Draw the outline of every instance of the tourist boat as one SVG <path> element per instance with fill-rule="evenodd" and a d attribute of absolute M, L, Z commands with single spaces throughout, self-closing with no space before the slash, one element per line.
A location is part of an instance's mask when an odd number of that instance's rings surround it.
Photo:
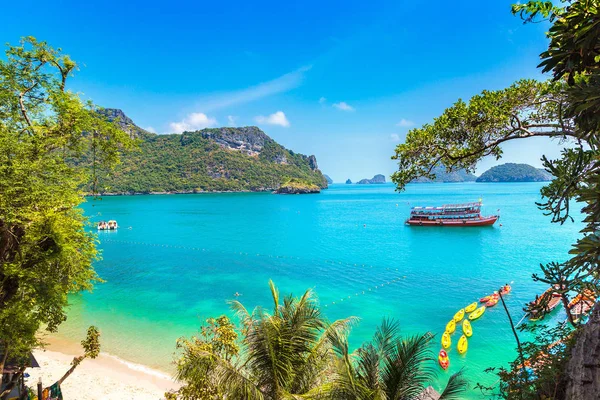
<path fill-rule="evenodd" d="M 410 216 L 405 223 L 412 226 L 488 226 L 492 225 L 499 219 L 499 215 L 485 216 L 481 216 L 480 210 L 482 205 L 481 201 L 472 203 L 444 205 L 440 207 L 415 207 L 411 208 Z"/>
<path fill-rule="evenodd" d="M 574 321 L 579 321 L 583 316 L 587 315 L 594 305 L 596 300 L 594 293 L 590 289 L 585 289 L 582 295 L 581 293 L 574 297 L 568 305 L 569 309 Z"/>
<path fill-rule="evenodd" d="M 108 222 L 104 221 L 100 221 L 97 226 L 97 229 L 100 230 L 114 230 L 118 229 L 118 226 L 117 221 L 113 220 L 109 220 Z"/>
<path fill-rule="evenodd" d="M 537 321 L 544 318 L 546 314 L 550 312 L 554 309 L 561 304 L 562 299 L 560 294 L 555 292 L 553 287 L 549 287 L 544 293 L 529 304 L 529 319 L 533 321 Z M 544 304 L 543 310 L 540 309 L 540 305 Z"/>

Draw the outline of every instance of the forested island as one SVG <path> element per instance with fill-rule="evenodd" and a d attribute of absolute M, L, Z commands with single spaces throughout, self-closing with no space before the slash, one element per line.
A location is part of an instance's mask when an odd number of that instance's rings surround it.
<path fill-rule="evenodd" d="M 435 174 L 435 178 L 421 177 L 412 180 L 411 183 L 447 183 L 472 182 L 539 182 L 552 180 L 552 175 L 543 169 L 539 169 L 527 164 L 505 163 L 491 168 L 478 177 L 464 169 L 460 169 L 450 172 L 443 166 L 434 167 L 431 173 Z"/>
<path fill-rule="evenodd" d="M 438 166 L 431 171 L 435 174 L 435 179 L 431 179 L 424 177 L 420 177 L 410 182 L 415 183 L 429 183 L 436 182 L 440 183 L 465 182 L 474 182 L 477 178 L 476 176 L 462 169 L 450 172 L 444 167 Z"/>
<path fill-rule="evenodd" d="M 539 182 L 552 180 L 552 175 L 543 169 L 539 169 L 527 164 L 506 163 L 491 168 L 477 178 L 476 182 Z"/>
<path fill-rule="evenodd" d="M 124 153 L 120 164 L 116 165 L 113 171 L 100 170 L 96 172 L 97 183 L 96 190 L 90 184 L 89 191 L 101 194 L 191 193 L 217 191 L 275 191 L 285 182 L 293 179 L 321 189 L 327 187 L 326 179 L 318 168 L 315 156 L 306 156 L 287 149 L 276 142 L 257 127 L 223 128 L 216 128 L 178 134 L 156 134 L 146 131 L 138 126 L 119 109 L 106 109 L 102 112 L 111 120 L 116 121 L 122 129 L 138 142 L 137 148 Z"/>

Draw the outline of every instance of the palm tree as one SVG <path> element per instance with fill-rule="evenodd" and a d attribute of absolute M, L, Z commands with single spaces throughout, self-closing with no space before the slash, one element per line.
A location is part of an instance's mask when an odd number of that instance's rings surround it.
<path fill-rule="evenodd" d="M 371 342 L 365 344 L 353 353 L 349 354 L 347 338 L 340 335 L 335 342 L 335 347 L 339 356 L 338 369 L 332 391 L 334 399 L 344 400 L 410 400 L 418 398 L 425 388 L 426 384 L 434 378 L 435 372 L 431 362 L 433 358 L 430 349 L 430 343 L 433 335 L 429 333 L 403 338 L 399 335 L 399 328 L 397 323 L 386 319 L 377 330 Z M 440 400 L 458 399 L 460 395 L 466 388 L 467 384 L 461 371 L 451 376 L 445 389 L 441 395 Z"/>
<path fill-rule="evenodd" d="M 274 305 L 271 314 L 259 307 L 250 312 L 238 301 L 231 302 L 231 306 L 241 320 L 242 340 L 239 356 L 228 360 L 209 349 L 196 352 L 200 359 L 193 360 L 194 365 L 210 365 L 208 369 L 202 369 L 217 390 L 210 391 L 214 397 L 191 396 L 187 398 L 217 398 L 216 393 L 221 392 L 226 399 L 269 400 L 330 398 L 332 386 L 329 380 L 327 371 L 336 359 L 332 344 L 335 338 L 347 335 L 348 330 L 358 319 L 349 318 L 329 323 L 321 313 L 312 290 L 308 290 L 299 298 L 295 298 L 291 295 L 285 297 L 281 303 L 279 292 L 271 280 L 269 283 Z M 178 377 L 188 382 L 192 375 Z"/>

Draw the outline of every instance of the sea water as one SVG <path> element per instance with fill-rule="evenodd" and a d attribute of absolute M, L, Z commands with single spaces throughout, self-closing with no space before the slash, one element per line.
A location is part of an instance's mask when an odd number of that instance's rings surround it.
<path fill-rule="evenodd" d="M 569 247 L 577 239 L 581 223 L 554 224 L 535 206 L 542 183 L 450 183 L 446 184 L 410 184 L 404 193 L 395 192 L 393 185 L 334 185 L 316 195 L 276 195 L 268 193 L 236 193 L 108 197 L 88 201 L 82 206 L 91 221 L 117 219 L 119 231 L 97 232 L 103 259 L 94 265 L 103 282 L 91 292 L 72 296 L 67 322 L 60 327 L 60 337 L 80 341 L 89 325 L 100 327 L 103 351 L 159 369 L 171 371 L 176 338 L 194 334 L 205 319 L 231 313 L 227 302 L 236 298 L 249 309 L 263 305 L 268 311 L 272 305 L 268 282 L 271 278 L 283 294 L 300 295 L 309 288 L 315 291 L 329 320 L 355 316 L 361 321 L 351 332 L 350 341 L 353 348 L 370 339 L 383 318 L 396 318 L 404 335 L 428 332 L 436 334 L 432 350 L 437 354 L 441 333 L 456 311 L 510 282 L 514 290 L 505 299 L 515 324 L 524 316 L 523 306 L 546 288 L 530 279 L 532 274 L 539 271 L 539 263 L 567 260 Z M 484 372 L 484 368 L 504 366 L 516 357 L 515 342 L 505 313 L 500 303 L 474 322 L 467 354 L 459 355 L 455 349 L 461 327 L 452 337 L 449 371 L 441 371 L 434 385 L 439 390 L 451 374 L 463 368 L 470 383 L 494 384 L 498 378 Z M 478 201 L 482 198 L 484 215 L 500 213 L 501 219 L 492 227 L 411 227 L 404 224 L 411 207 Z M 468 397 L 481 397 L 473 390 Z M 565 318 L 559 311 L 553 319 Z"/>

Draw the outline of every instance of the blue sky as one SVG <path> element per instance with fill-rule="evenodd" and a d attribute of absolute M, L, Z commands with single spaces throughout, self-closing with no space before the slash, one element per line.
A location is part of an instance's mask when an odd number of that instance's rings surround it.
<path fill-rule="evenodd" d="M 82 66 L 70 86 L 103 107 L 122 108 L 138 125 L 162 133 L 213 126 L 235 126 L 258 125 L 275 140 L 297 152 L 316 155 L 321 169 L 336 181 L 393 173 L 395 164 L 390 159 L 395 146 L 411 127 L 428 122 L 460 97 L 466 99 L 484 89 L 499 89 L 523 77 L 541 78 L 537 66 L 539 53 L 547 47 L 544 24 L 525 25 L 510 13 L 511 1 L 497 0 L 488 2 L 446 1 L 305 1 L 300 2 L 222 1 L 118 2 L 30 1 L 25 12 L 21 3 L 13 2 L 3 5 L 0 33 L 3 42 L 17 43 L 21 36 L 32 35 L 68 52 Z M 507 144 L 502 162 L 525 162 L 538 166 L 542 154 L 557 156 L 560 146 L 546 139 Z M 480 172 L 495 164 L 496 160 L 484 160 L 479 167 Z"/>

